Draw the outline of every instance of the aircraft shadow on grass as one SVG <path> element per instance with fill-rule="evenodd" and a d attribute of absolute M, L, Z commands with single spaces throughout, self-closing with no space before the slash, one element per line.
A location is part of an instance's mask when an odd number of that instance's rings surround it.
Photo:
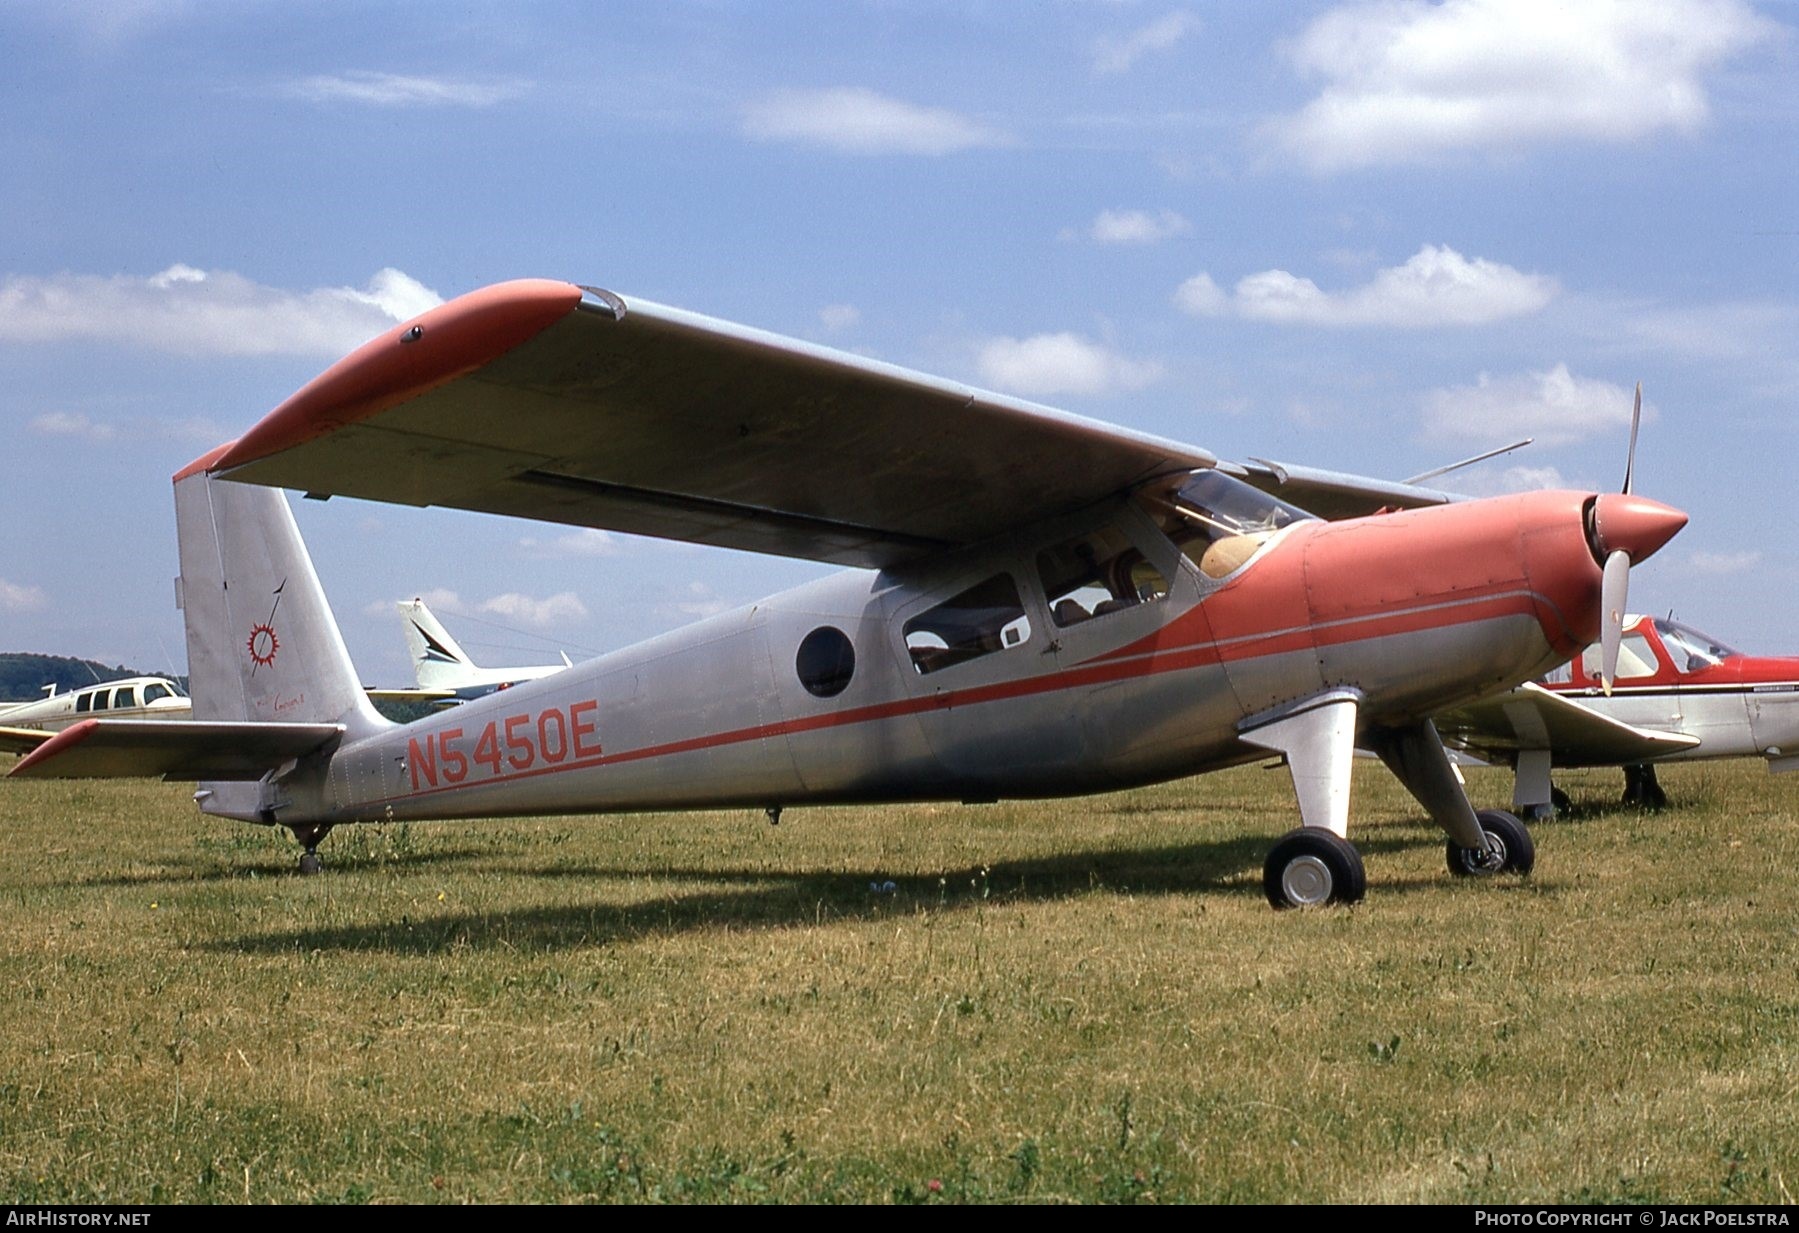
<path fill-rule="evenodd" d="M 398 954 L 435 954 L 454 947 L 532 951 L 574 950 L 623 941 L 704 931 L 773 930 L 904 916 L 918 910 L 966 912 L 987 905 L 1053 901 L 1103 888 L 1138 896 L 1203 892 L 1258 896 L 1263 893 L 1256 872 L 1266 851 L 1265 839 L 1251 835 L 1216 842 L 1093 853 L 1077 853 L 959 868 L 938 874 L 896 876 L 887 871 L 724 869 L 698 867 L 646 869 L 632 866 L 573 864 L 508 869 L 521 878 L 600 880 L 638 878 L 706 883 L 739 883 L 739 887 L 667 895 L 632 904 L 597 903 L 523 907 L 497 912 L 438 915 L 368 924 L 305 928 L 216 940 L 207 948 L 226 953 L 280 954 L 317 951 L 381 951 Z M 1398 834 L 1368 843 L 1375 850 L 1400 850 L 1416 846 L 1416 839 Z M 1442 889 L 1439 879 L 1418 880 L 1416 887 Z M 426 863 L 407 858 L 393 864 Z"/>

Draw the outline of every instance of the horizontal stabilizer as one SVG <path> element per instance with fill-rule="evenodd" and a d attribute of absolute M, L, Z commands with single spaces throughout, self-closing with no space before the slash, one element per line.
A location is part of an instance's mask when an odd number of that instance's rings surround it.
<path fill-rule="evenodd" d="M 170 780 L 255 781 L 292 759 L 310 754 L 336 742 L 344 732 L 342 724 L 175 720 L 103 720 L 88 719 L 56 734 L 15 766 L 10 774 L 15 777 L 69 778 L 159 777 Z"/>
<path fill-rule="evenodd" d="M 1508 754 L 1521 750 L 1550 750 L 1556 767 L 1611 766 L 1666 757 L 1700 745 L 1698 737 L 1637 727 L 1609 717 L 1592 708 L 1531 683 L 1438 716 L 1435 720 L 1446 741 L 1487 756 Z"/>

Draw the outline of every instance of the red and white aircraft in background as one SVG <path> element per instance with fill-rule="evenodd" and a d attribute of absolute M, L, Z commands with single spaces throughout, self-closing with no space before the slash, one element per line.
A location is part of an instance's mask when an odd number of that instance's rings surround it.
<path fill-rule="evenodd" d="M 1623 612 L 1627 571 L 1676 534 L 1686 515 L 1638 495 L 1557 491 L 1453 503 L 1442 493 L 1269 463 L 1232 464 L 1196 448 L 600 289 L 537 279 L 497 285 L 450 302 L 358 349 L 247 431 L 177 474 L 174 489 L 195 722 L 88 720 L 21 760 L 12 775 L 153 774 L 204 781 L 195 796 L 204 812 L 290 828 L 316 871 L 318 840 L 342 822 L 497 815 L 787 805 L 1069 796 L 1149 783 L 1282 754 L 1291 769 L 1303 825 L 1276 842 L 1264 867 L 1264 889 L 1277 907 L 1355 900 L 1365 893 L 1362 859 L 1346 836 L 1354 748 L 1373 748 L 1448 835 L 1449 868 L 1467 876 L 1529 869 L 1535 856 L 1527 829 L 1508 812 L 1472 810 L 1430 716 L 1540 675 L 1602 636 L 1602 611 Z M 836 562 L 846 571 L 400 727 L 379 718 L 363 693 L 281 489 L 485 511 Z M 1322 522 L 1244 479 L 1337 514 L 1415 505 L 1380 517 Z"/>
<path fill-rule="evenodd" d="M 1568 802 L 1551 783 L 1551 769 L 1622 765 L 1626 775 L 1625 802 L 1659 808 L 1667 802 L 1653 770 L 1653 762 L 1763 756 L 1775 773 L 1799 770 L 1799 657 L 1751 656 L 1675 620 L 1637 615 L 1625 619 L 1612 689 L 1604 688 L 1599 646 L 1536 682 L 1436 717 L 1439 728 L 1453 745 L 1516 768 L 1515 809 L 1542 817 Z"/>

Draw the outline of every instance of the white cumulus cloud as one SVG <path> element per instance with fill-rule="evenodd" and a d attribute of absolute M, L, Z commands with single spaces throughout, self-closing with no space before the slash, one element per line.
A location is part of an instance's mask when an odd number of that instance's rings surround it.
<path fill-rule="evenodd" d="M 1167 50 L 1201 26 L 1200 20 L 1188 11 L 1178 10 L 1125 35 L 1103 37 L 1095 43 L 1093 59 L 1095 71 L 1107 75 L 1127 72 L 1143 55 Z"/>
<path fill-rule="evenodd" d="M 999 337 L 988 340 L 980 349 L 976 361 L 984 380 L 998 389 L 1031 396 L 1062 394 L 1101 394 L 1141 388 L 1160 378 L 1164 369 L 1156 362 L 1131 359 L 1105 345 L 1066 331 L 1023 338 Z"/>
<path fill-rule="evenodd" d="M 618 556 L 624 551 L 617 537 L 603 530 L 592 528 L 581 528 L 549 540 L 540 540 L 534 537 L 524 537 L 519 540 L 519 547 L 529 555 L 538 558 L 590 558 Z"/>
<path fill-rule="evenodd" d="M 1760 550 L 1745 550 L 1734 552 L 1712 552 L 1700 550 L 1691 553 L 1688 562 L 1690 568 L 1696 572 L 1712 575 L 1724 575 L 1744 572 L 1753 568 L 1761 562 L 1763 555 Z"/>
<path fill-rule="evenodd" d="M 861 311 L 854 306 L 849 304 L 832 304 L 821 309 L 819 315 L 821 322 L 828 331 L 837 332 L 852 328 L 861 321 Z"/>
<path fill-rule="evenodd" d="M 1447 0 L 1375 0 L 1338 7 L 1314 21 L 1287 49 L 1298 71 L 1323 83 L 1320 94 L 1298 112 L 1274 121 L 1269 129 L 1280 144 L 1315 171 L 1428 161 L 1452 150 L 1507 151 L 1558 140 L 1631 141 L 1662 131 L 1693 133 L 1710 117 L 1703 73 L 1782 29 L 1740 0 Z"/>
<path fill-rule="evenodd" d="M 1277 269 L 1249 275 L 1238 282 L 1232 294 L 1226 295 L 1206 273 L 1184 281 L 1174 296 L 1178 306 L 1195 315 L 1231 315 L 1273 323 L 1341 327 L 1426 328 L 1479 325 L 1533 313 L 1544 307 L 1560 290 L 1555 280 L 1481 258 L 1468 259 L 1452 248 L 1427 245 L 1402 265 L 1379 270 L 1368 283 L 1340 291 L 1325 291 L 1310 279 Z"/>
<path fill-rule="evenodd" d="M 507 593 L 494 596 L 482 602 L 478 609 L 482 613 L 502 617 L 530 628 L 540 629 L 586 619 L 590 612 L 574 592 L 562 592 L 543 599 L 538 599 L 519 593 Z"/>
<path fill-rule="evenodd" d="M 859 86 L 825 89 L 781 89 L 755 100 L 744 107 L 742 132 L 755 140 L 794 142 L 854 154 L 942 155 L 973 148 L 1008 144 L 1008 135 L 950 110 L 913 104 Z"/>
<path fill-rule="evenodd" d="M 1182 215 L 1166 209 L 1155 212 L 1140 210 L 1108 210 L 1099 212 L 1088 231 L 1093 241 L 1104 244 L 1147 244 L 1161 241 L 1192 233 L 1191 224 Z"/>
<path fill-rule="evenodd" d="M 72 340 L 94 340 L 188 355 L 340 355 L 385 330 L 442 302 L 437 293 L 391 267 L 378 272 L 364 288 L 332 287 L 295 291 L 265 286 L 232 271 L 204 271 L 178 263 L 152 276 L 63 274 L 48 276 L 10 275 L 0 280 L 0 343 L 39 343 Z"/>
<path fill-rule="evenodd" d="M 15 612 L 26 612 L 42 610 L 48 606 L 48 597 L 42 589 L 38 586 L 14 584 L 0 577 L 0 611 Z"/>
<path fill-rule="evenodd" d="M 109 442 L 118 434 L 115 425 L 94 420 L 83 412 L 51 412 L 34 418 L 27 424 L 31 430 L 43 435 L 75 438 L 95 442 Z"/>
<path fill-rule="evenodd" d="M 309 76 L 287 83 L 282 92 L 315 103 L 350 103 L 387 107 L 446 106 L 487 107 L 522 94 L 526 87 L 519 82 L 481 82 L 441 77 L 393 74 L 368 71 L 352 71 L 338 74 Z"/>
<path fill-rule="evenodd" d="M 1528 435 L 1544 445 L 1568 444 L 1610 431 L 1627 432 L 1632 414 L 1633 390 L 1601 380 L 1576 377 L 1564 362 L 1547 371 L 1495 377 L 1482 372 L 1473 385 L 1432 390 L 1423 397 L 1423 423 L 1429 435 L 1494 443 Z M 1654 409 L 1645 401 L 1644 421 L 1654 419 Z"/>

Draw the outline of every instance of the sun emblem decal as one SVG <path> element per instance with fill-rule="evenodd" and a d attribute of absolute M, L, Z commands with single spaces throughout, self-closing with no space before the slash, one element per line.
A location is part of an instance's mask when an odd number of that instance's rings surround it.
<path fill-rule="evenodd" d="M 264 622 L 253 625 L 246 644 L 252 663 L 252 676 L 260 666 L 272 666 L 280 645 L 273 624 L 286 583 L 286 578 L 273 592 L 274 599 L 268 619 Z"/>
<path fill-rule="evenodd" d="M 264 666 L 271 666 L 279 649 L 279 641 L 271 625 L 260 623 L 254 626 L 247 642 L 249 654 L 254 663 Z"/>

